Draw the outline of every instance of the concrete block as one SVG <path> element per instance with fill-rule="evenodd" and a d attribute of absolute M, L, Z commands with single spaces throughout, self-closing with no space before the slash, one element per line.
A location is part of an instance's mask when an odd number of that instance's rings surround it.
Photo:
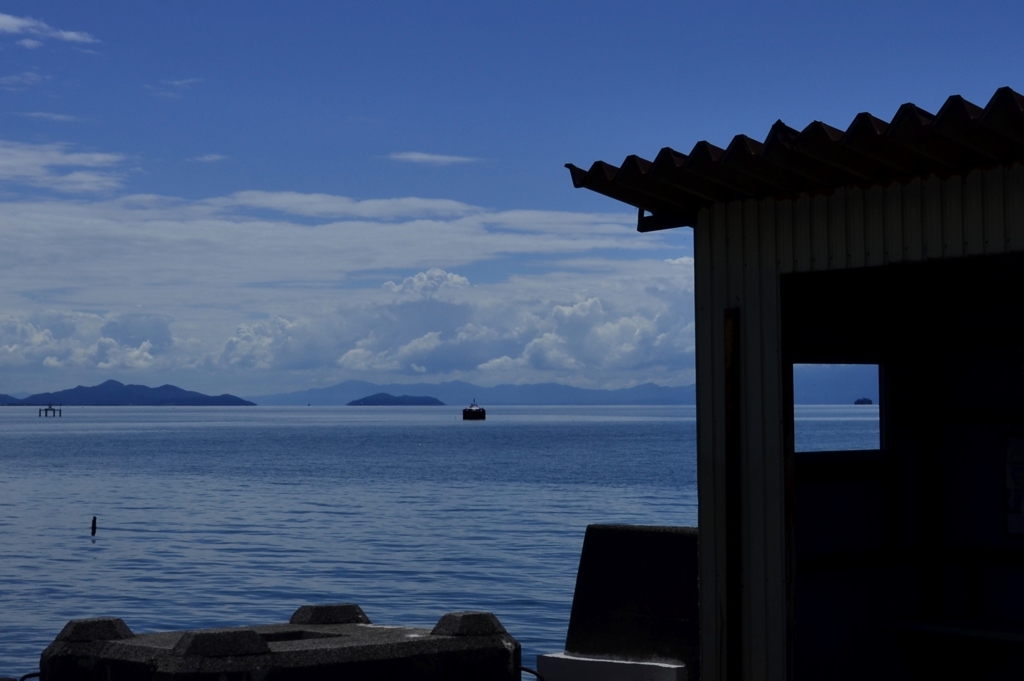
<path fill-rule="evenodd" d="M 697 528 L 618 525 L 589 525 L 586 531 L 576 583 L 565 648 L 566 653 L 583 657 L 609 657 L 632 660 L 658 659 L 683 661 L 696 668 L 699 658 L 698 564 L 698 537 Z"/>
<path fill-rule="evenodd" d="M 171 651 L 172 655 L 183 656 L 197 656 L 213 658 L 265 654 L 271 652 L 266 642 L 255 629 L 213 629 L 209 630 L 191 631 L 183 634 Z"/>
<path fill-rule="evenodd" d="M 347 603 L 341 604 L 305 605 L 299 607 L 290 618 L 290 624 L 349 624 L 360 623 L 367 624 L 371 623 L 359 605 Z"/>
<path fill-rule="evenodd" d="M 40 661 L 41 681 L 293 681 L 325 681 L 342 678 L 348 681 L 379 681 L 386 678 L 407 681 L 520 681 L 521 647 L 490 612 L 452 612 L 441 617 L 434 629 L 373 625 L 356 604 L 302 606 L 293 614 L 291 622 L 222 629 L 162 632 L 134 635 L 120 619 L 80 620 L 69 623 L 55 641 L 43 651 Z"/>
<path fill-rule="evenodd" d="M 119 640 L 134 637 L 133 633 L 121 618 L 107 617 L 109 618 L 94 618 L 74 620 L 68 622 L 57 636 L 56 641 L 73 642 L 90 642 Z"/>
<path fill-rule="evenodd" d="M 433 629 L 430 635 L 447 636 L 478 636 L 499 635 L 507 633 L 503 626 L 493 614 L 488 612 L 454 612 L 443 615 Z"/>
<path fill-rule="evenodd" d="M 633 661 L 574 656 L 567 653 L 557 653 L 537 656 L 537 672 L 547 681 L 689 681 L 688 667 L 682 662 Z"/>

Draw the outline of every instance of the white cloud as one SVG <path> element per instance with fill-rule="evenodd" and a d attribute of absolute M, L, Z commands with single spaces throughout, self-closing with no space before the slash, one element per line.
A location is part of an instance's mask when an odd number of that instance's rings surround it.
<path fill-rule="evenodd" d="M 354 347 L 344 353 L 337 361 L 338 366 L 355 372 L 383 371 L 392 372 L 400 369 L 400 363 L 391 351 L 375 351 L 371 349 L 378 343 L 375 333 L 371 330 L 367 337 L 357 341 Z"/>
<path fill-rule="evenodd" d="M 273 348 L 274 336 L 272 328 L 264 324 L 243 324 L 238 327 L 236 334 L 227 340 L 217 360 L 218 364 L 234 368 L 253 369 L 267 369 L 272 367 L 274 358 Z"/>
<path fill-rule="evenodd" d="M 104 359 L 96 364 L 96 368 L 103 371 L 108 371 L 114 369 L 125 369 L 130 370 L 149 369 L 154 365 L 155 357 L 150 353 L 151 345 L 148 341 L 135 348 L 118 346 L 109 342 L 110 339 L 100 339 L 104 346 Z"/>
<path fill-rule="evenodd" d="M 10 90 L 16 90 L 20 89 L 43 82 L 45 78 L 39 74 L 33 71 L 26 71 L 24 72 L 0 77 L 0 87 Z"/>
<path fill-rule="evenodd" d="M 469 286 L 469 281 L 465 277 L 436 268 L 432 268 L 428 271 L 418 273 L 414 276 L 405 278 L 400 285 L 390 280 L 384 284 L 383 288 L 394 293 L 413 293 L 419 295 L 432 295 L 446 288 L 464 288 Z"/>
<path fill-rule="evenodd" d="M 27 112 L 20 115 L 23 115 L 21 116 L 57 122 L 76 122 L 79 120 L 77 117 L 69 115 L 45 112 Z"/>
<path fill-rule="evenodd" d="M 88 33 L 77 31 L 69 31 L 56 29 L 41 21 L 28 17 L 17 17 L 12 15 L 0 13 L 0 33 L 16 35 L 30 35 L 39 38 L 48 38 L 68 42 L 88 44 L 100 42 Z"/>
<path fill-rule="evenodd" d="M 475 158 L 462 156 L 433 154 L 420 152 L 397 152 L 389 154 L 388 158 L 399 161 L 424 164 L 437 165 L 447 165 L 469 163 L 477 161 Z"/>
<path fill-rule="evenodd" d="M 203 79 L 197 78 L 185 78 L 187 79 L 167 80 L 160 81 L 161 84 L 180 89 L 184 89 L 196 84 L 203 82 Z"/>
<path fill-rule="evenodd" d="M 126 317 L 110 317 L 106 319 L 97 315 L 77 313 L 56 314 L 49 313 L 32 321 L 8 315 L 0 319 L 0 365 L 9 370 L 33 366 L 50 369 L 71 368 L 105 371 L 113 369 L 148 369 L 157 365 L 159 351 L 169 349 L 173 343 L 169 336 L 163 338 L 158 332 L 154 337 L 156 342 L 146 339 L 130 338 L 118 333 L 118 325 L 124 323 Z M 106 332 L 112 330 L 118 338 L 109 337 Z M 151 320 L 155 315 L 139 316 Z M 165 321 L 163 331 L 168 329 Z"/>
<path fill-rule="evenodd" d="M 666 259 L 665 262 L 669 264 L 683 266 L 692 268 L 694 263 L 693 257 L 689 256 L 683 256 L 678 258 L 670 259 Z"/>
<path fill-rule="evenodd" d="M 411 359 L 426 355 L 435 350 L 442 344 L 440 331 L 432 331 L 405 344 L 398 349 L 396 355 L 402 359 Z"/>
<path fill-rule="evenodd" d="M 149 91 L 152 96 L 171 99 L 175 99 L 179 97 L 194 85 L 204 81 L 200 78 L 184 78 L 186 79 L 168 80 L 162 80 L 156 85 L 147 84 L 143 86 Z"/>
<path fill-rule="evenodd" d="M 146 344 L 147 349 L 159 354 L 169 351 L 173 346 L 173 340 L 170 327 L 171 318 L 165 315 L 147 313 L 128 312 L 120 314 L 113 315 L 99 328 L 103 337 L 112 339 L 122 347 L 141 347 Z"/>
<path fill-rule="evenodd" d="M 27 38 L 18 41 L 17 40 L 18 44 L 27 49 L 37 49 L 43 46 L 42 41 Z"/>
<path fill-rule="evenodd" d="M 33 356 L 44 355 L 53 350 L 57 344 L 52 334 L 48 329 L 40 327 L 25 320 L 10 316 L 0 318 L 0 365 L 16 364 L 24 362 Z"/>
<path fill-rule="evenodd" d="M 121 184 L 121 176 L 111 168 L 123 162 L 124 157 L 117 154 L 75 151 L 68 144 L 30 144 L 0 140 L 0 182 L 8 182 L 72 193 L 101 192 L 119 188 Z"/>
<path fill-rule="evenodd" d="M 153 384 L 171 382 L 209 391 L 254 394 L 329 384 L 356 377 L 371 381 L 467 380 L 481 383 L 557 381 L 590 387 L 618 387 L 648 381 L 677 385 L 692 380 L 692 264 L 664 234 L 636 235 L 633 215 L 532 211 L 493 211 L 456 201 L 407 197 L 362 200 L 336 195 L 254 191 L 196 200 L 154 195 L 0 200 L 0 267 L 8 284 L 0 289 L 0 309 L 9 315 L 7 331 L 0 329 L 1 392 L 60 388 L 113 378 Z M 119 155 L 94 155 L 63 145 L 0 144 L 0 180 L 42 187 L 67 185 L 73 172 L 113 175 L 125 160 Z"/>
<path fill-rule="evenodd" d="M 242 191 L 223 198 L 207 200 L 207 205 L 222 208 L 260 208 L 298 216 L 317 217 L 388 219 L 416 217 L 446 217 L 466 215 L 481 210 L 465 203 L 444 199 L 426 199 L 414 197 L 379 199 L 355 200 L 344 196 L 290 192 Z"/>
<path fill-rule="evenodd" d="M 225 160 L 229 157 L 219 154 L 206 154 L 192 159 L 199 162 L 207 163 L 211 163 Z"/>
<path fill-rule="evenodd" d="M 576 360 L 566 339 L 554 333 L 548 332 L 530 341 L 525 347 L 520 359 L 526 362 L 535 369 L 574 370 L 580 368 L 580 363 Z"/>

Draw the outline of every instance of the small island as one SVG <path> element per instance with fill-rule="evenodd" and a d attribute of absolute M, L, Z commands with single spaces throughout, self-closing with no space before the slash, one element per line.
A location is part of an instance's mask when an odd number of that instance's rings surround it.
<path fill-rule="evenodd" d="M 873 405 L 873 401 L 870 398 L 864 397 L 855 400 L 854 405 Z"/>
<path fill-rule="evenodd" d="M 53 405 L 68 406 L 256 406 L 253 402 L 245 400 L 230 394 L 225 394 L 213 396 L 187 390 L 168 384 L 154 388 L 142 385 L 124 384 L 115 380 L 108 380 L 96 386 L 81 386 L 55 392 L 38 393 L 22 399 L 15 398 L 8 395 L 0 395 L 0 403 L 4 406 L 16 406 L 53 407 Z"/>
<path fill-rule="evenodd" d="M 378 393 L 366 397 L 348 402 L 346 406 L 445 406 L 445 404 L 436 398 L 428 396 L 410 396 L 408 395 L 396 396 L 386 393 Z"/>

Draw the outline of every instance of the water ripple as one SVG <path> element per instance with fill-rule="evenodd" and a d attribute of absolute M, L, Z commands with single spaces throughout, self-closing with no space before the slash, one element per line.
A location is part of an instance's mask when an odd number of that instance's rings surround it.
<path fill-rule="evenodd" d="M 503 409 L 509 420 L 471 429 L 438 410 L 387 411 L 330 409 L 87 409 L 68 410 L 62 423 L 41 425 L 14 409 L 0 410 L 0 529 L 5 537 L 0 594 L 5 616 L 0 624 L 0 675 L 21 675 L 36 668 L 39 654 L 69 618 L 121 616 L 135 632 L 286 620 L 302 603 L 354 601 L 378 623 L 431 626 L 443 612 L 465 609 L 492 610 L 524 646 L 524 662 L 563 647 L 583 532 L 590 522 L 696 524 L 693 409 Z M 88 534 L 93 515 L 100 524 L 95 538 Z"/>

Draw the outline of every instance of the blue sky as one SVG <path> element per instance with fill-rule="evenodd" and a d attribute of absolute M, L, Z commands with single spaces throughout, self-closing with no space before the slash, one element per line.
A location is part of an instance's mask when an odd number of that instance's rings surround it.
<path fill-rule="evenodd" d="M 737 132 L 762 139 L 777 118 L 799 129 L 816 118 L 841 128 L 864 109 L 887 119 L 907 100 L 934 112 L 951 93 L 983 105 L 1000 85 L 1024 91 L 1023 5 L 1018 2 L 433 2 L 281 2 L 173 0 L 0 2 L 0 392 L 19 393 L 116 380 L 247 395 L 325 386 L 350 378 L 384 382 L 425 382 L 458 379 L 484 384 L 553 381 L 588 387 L 622 387 L 649 381 L 674 386 L 693 382 L 692 255 L 688 230 L 638 235 L 633 210 L 572 186 L 563 163 L 618 162 L 630 152 L 652 159 L 663 145 L 685 151 L 702 138 L 724 147 Z"/>

